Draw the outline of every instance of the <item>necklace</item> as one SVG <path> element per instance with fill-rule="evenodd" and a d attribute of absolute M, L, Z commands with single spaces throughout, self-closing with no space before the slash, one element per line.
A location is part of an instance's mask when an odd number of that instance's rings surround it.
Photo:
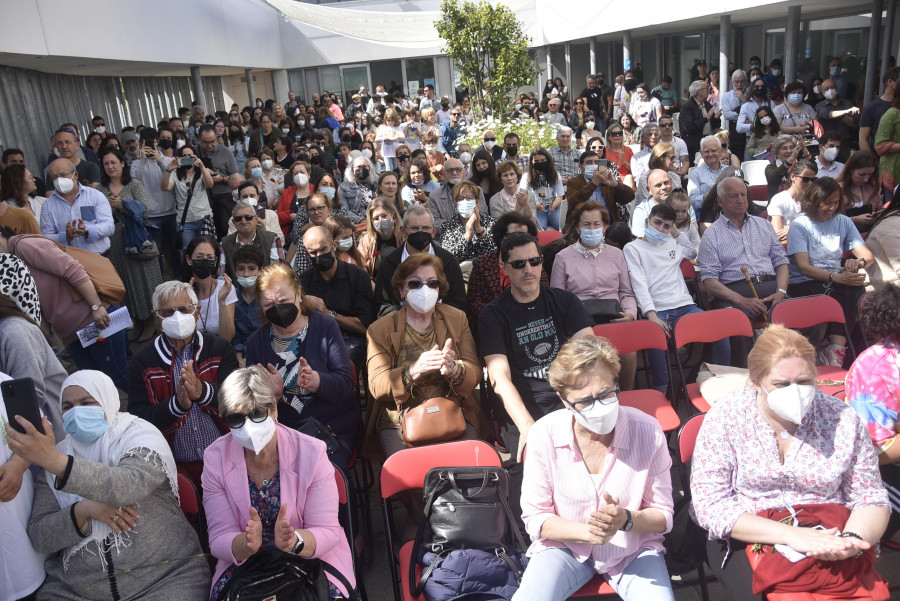
<path fill-rule="evenodd" d="M 255 470 L 252 470 L 251 476 L 257 484 L 262 483 L 262 488 L 266 488 L 270 483 L 270 479 L 262 477 L 270 472 L 278 456 L 278 449 L 276 447 L 270 460 L 266 468 L 260 472 Z M 247 465 L 250 469 L 250 464 L 248 461 Z"/>

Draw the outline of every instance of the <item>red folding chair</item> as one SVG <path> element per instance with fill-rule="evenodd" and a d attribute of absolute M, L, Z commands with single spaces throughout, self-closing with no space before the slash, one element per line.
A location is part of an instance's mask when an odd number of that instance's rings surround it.
<path fill-rule="evenodd" d="M 560 231 L 549 229 L 551 230 L 547 230 L 539 231 L 537 237 L 538 242 L 542 247 L 562 237 L 562 233 Z"/>
<path fill-rule="evenodd" d="M 202 547 L 205 552 L 209 551 L 208 538 L 208 534 L 206 524 L 205 515 L 198 490 L 192 481 L 185 475 L 178 473 L 177 478 L 179 497 L 179 503 L 180 507 L 188 521 L 196 531 Z"/>
<path fill-rule="evenodd" d="M 856 358 L 855 350 L 847 328 L 843 309 L 838 301 L 826 295 L 814 295 L 810 296 L 785 299 L 774 304 L 770 310 L 770 321 L 792 329 L 804 329 L 827 323 L 840 323 L 843 327 L 852 361 Z M 839 385 L 816 385 L 820 389 L 829 394 L 833 395 L 844 389 L 844 382 L 848 370 L 834 366 L 817 366 L 817 380 L 826 380 L 841 381 Z"/>
<path fill-rule="evenodd" d="M 680 268 L 686 284 L 697 305 L 706 311 L 708 304 L 703 296 L 697 271 L 694 265 L 690 260 L 683 258 L 680 264 Z"/>
<path fill-rule="evenodd" d="M 735 308 L 726 308 L 700 313 L 696 313 L 683 316 L 675 323 L 674 332 L 674 340 L 676 348 L 681 348 L 692 343 L 709 343 L 733 336 L 742 336 L 753 337 L 754 333 L 751 322 L 745 313 Z M 709 410 L 710 405 L 703 397 L 696 382 L 688 384 L 680 355 L 676 352 L 676 359 L 685 397 L 701 414 Z"/>
<path fill-rule="evenodd" d="M 594 334 L 605 338 L 611 342 L 620 355 L 650 349 L 657 349 L 666 352 L 668 348 L 667 336 L 659 325 L 646 319 L 637 321 L 597 325 L 593 327 Z M 631 391 L 621 391 L 619 398 L 621 405 L 636 408 L 656 418 L 664 432 L 674 431 L 680 424 L 680 420 L 672 405 L 663 393 L 652 389 L 640 389 Z"/>
<path fill-rule="evenodd" d="M 349 483 L 346 476 L 337 466 L 333 464 L 336 485 L 338 492 L 338 499 L 339 505 L 346 506 L 348 515 L 347 526 L 345 530 L 351 551 L 351 556 L 356 585 L 359 595 L 361 601 L 367 601 L 367 594 L 363 580 L 361 567 L 357 558 L 354 546 L 356 534 L 353 524 L 353 517 L 355 509 L 350 491 Z"/>
<path fill-rule="evenodd" d="M 420 447 L 416 447 L 402 450 L 392 455 L 385 461 L 380 474 L 380 483 L 387 552 L 390 566 L 395 601 L 426 601 L 424 595 L 414 597 L 409 589 L 409 580 L 406 576 L 411 562 L 416 560 L 412 556 L 413 541 L 406 542 L 400 549 L 397 562 L 393 560 L 394 530 L 391 502 L 393 496 L 404 491 L 423 488 L 425 476 L 429 470 L 435 467 L 456 467 L 477 466 L 502 467 L 501 456 L 489 445 L 481 441 L 459 441 Z M 416 576 L 421 577 L 421 567 L 416 565 Z"/>
<path fill-rule="evenodd" d="M 690 494 L 689 466 L 691 461 L 699 431 L 706 415 L 702 413 L 688 419 L 678 432 L 678 446 L 680 473 L 684 495 Z M 709 601 L 709 597 L 704 566 L 701 564 L 697 569 L 702 599 L 705 601 Z"/>

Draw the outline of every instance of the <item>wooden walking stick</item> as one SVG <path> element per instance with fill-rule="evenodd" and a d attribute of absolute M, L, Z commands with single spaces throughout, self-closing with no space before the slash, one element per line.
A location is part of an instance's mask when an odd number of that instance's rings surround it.
<path fill-rule="evenodd" d="M 760 298 L 753 283 L 747 266 L 742 266 L 741 270 L 752 292 L 755 299 L 760 300 Z M 763 318 L 764 322 L 768 323 L 768 316 L 765 314 L 763 314 Z"/>

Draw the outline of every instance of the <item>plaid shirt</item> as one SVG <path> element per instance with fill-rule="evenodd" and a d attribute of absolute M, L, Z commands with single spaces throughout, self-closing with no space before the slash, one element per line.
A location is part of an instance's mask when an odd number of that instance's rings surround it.
<path fill-rule="evenodd" d="M 203 390 L 200 399 L 194 402 L 188 412 L 185 424 L 175 432 L 173 450 L 175 460 L 180 463 L 202 461 L 204 450 L 222 435 L 213 418 L 201 411 L 200 406 L 208 404 L 212 399 L 212 387 L 207 383 L 201 382 Z M 176 393 L 170 400 L 170 408 L 173 414 L 184 415 L 184 411 L 177 401 L 177 392 L 181 372 L 185 364 L 192 359 L 194 352 L 194 346 L 193 342 L 186 345 L 180 353 L 173 346 L 172 351 L 174 386 Z"/>
<path fill-rule="evenodd" d="M 568 152 L 563 152 L 559 147 L 551 148 L 549 152 L 554 161 L 555 167 L 560 177 L 567 180 L 578 173 L 579 167 L 577 166 L 581 151 L 570 145 Z"/>
<path fill-rule="evenodd" d="M 749 215 L 745 216 L 744 226 L 740 229 L 723 214 L 706 230 L 701 240 L 698 261 L 702 269 L 702 280 L 716 279 L 724 284 L 728 284 L 745 279 L 740 266 L 747 265 L 750 276 L 774 275 L 777 267 L 788 262 L 786 252 L 772 226 L 767 220 Z"/>

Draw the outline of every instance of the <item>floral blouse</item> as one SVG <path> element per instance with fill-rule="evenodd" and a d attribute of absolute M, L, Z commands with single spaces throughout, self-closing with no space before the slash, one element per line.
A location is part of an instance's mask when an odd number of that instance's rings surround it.
<path fill-rule="evenodd" d="M 491 232 L 494 221 L 490 216 L 482 214 L 480 218 L 481 225 L 485 230 L 481 236 L 473 235 L 470 241 L 466 241 L 466 228 L 457 217 L 449 219 L 440 226 L 439 235 L 441 247 L 453 254 L 457 261 L 461 263 L 486 254 L 494 250 L 495 246 Z"/>
<path fill-rule="evenodd" d="M 879 453 L 887 450 L 894 443 L 894 438 L 899 431 L 898 414 L 900 406 L 900 344 L 895 336 L 891 335 L 865 350 L 854 362 L 849 371 L 845 381 L 847 401 L 867 427 L 870 436 Z"/>
<path fill-rule="evenodd" d="M 274 167 L 268 174 L 264 174 L 261 179 L 266 197 L 271 202 L 275 203 L 274 207 L 270 206 L 270 208 L 277 208 L 277 204 L 284 190 L 284 184 L 285 170 L 278 167 Z"/>
<path fill-rule="evenodd" d="M 693 458 L 691 479 L 692 513 L 696 522 L 709 532 L 711 538 L 723 539 L 729 536 L 735 523 L 743 513 L 756 514 L 764 510 L 806 503 L 833 503 L 845 505 L 850 510 L 864 506 L 880 506 L 890 511 L 887 493 L 882 485 L 874 449 L 864 427 L 853 411 L 841 401 L 819 390 L 787 451 L 784 464 L 780 461 L 775 431 L 764 419 L 757 405 L 757 389 L 746 386 L 723 397 L 709 411 L 699 433 Z"/>

